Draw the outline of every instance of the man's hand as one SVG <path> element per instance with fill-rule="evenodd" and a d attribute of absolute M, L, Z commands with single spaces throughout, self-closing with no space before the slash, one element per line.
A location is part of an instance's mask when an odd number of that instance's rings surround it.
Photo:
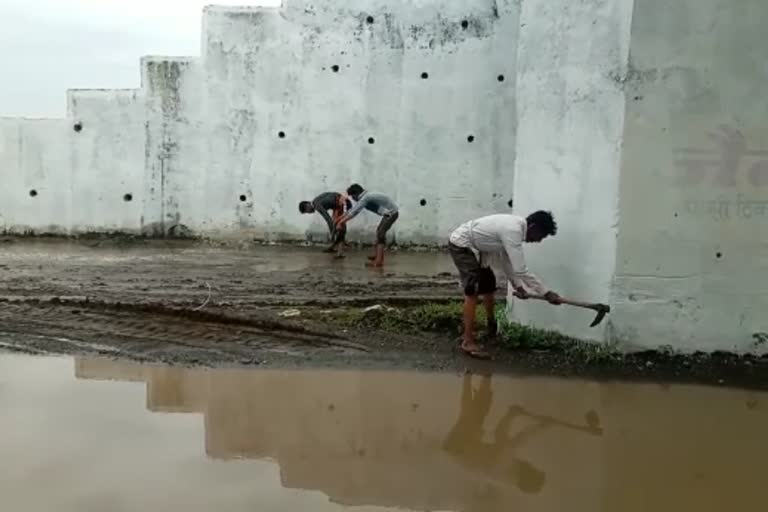
<path fill-rule="evenodd" d="M 544 297 L 550 304 L 557 305 L 561 305 L 562 303 L 562 298 L 556 293 L 552 291 L 548 291 L 544 296 Z"/>
<path fill-rule="evenodd" d="M 527 291 L 523 288 L 518 288 L 513 292 L 514 296 L 522 300 L 525 300 L 529 298 L 529 295 Z"/>

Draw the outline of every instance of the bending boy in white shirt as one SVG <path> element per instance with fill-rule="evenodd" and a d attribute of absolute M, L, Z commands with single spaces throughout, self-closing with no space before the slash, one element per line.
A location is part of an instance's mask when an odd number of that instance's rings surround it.
<path fill-rule="evenodd" d="M 473 330 L 478 297 L 482 295 L 488 321 L 489 334 L 495 335 L 497 331 L 494 294 L 496 287 L 495 275 L 487 263 L 488 256 L 495 254 L 501 256 L 503 270 L 517 297 L 525 300 L 530 293 L 544 296 L 551 304 L 561 304 L 559 295 L 545 287 L 541 281 L 527 269 L 522 246 L 523 242 L 538 243 L 548 236 L 554 236 L 557 231 L 557 226 L 550 212 L 536 211 L 526 218 L 509 214 L 495 214 L 468 221 L 457 228 L 450 236 L 449 251 L 460 275 L 465 296 L 463 314 L 464 333 L 461 348 L 465 353 L 473 357 L 488 358 L 488 354 L 475 342 Z"/>

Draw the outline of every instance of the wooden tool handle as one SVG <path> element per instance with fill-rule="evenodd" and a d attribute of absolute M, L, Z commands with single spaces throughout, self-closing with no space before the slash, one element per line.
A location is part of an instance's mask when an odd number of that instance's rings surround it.
<path fill-rule="evenodd" d="M 561 296 L 560 299 L 563 304 L 565 304 L 577 307 L 594 310 L 597 308 L 597 305 L 593 303 L 588 303 L 567 298 Z M 539 300 L 548 302 L 546 298 L 542 295 L 529 295 L 528 298 L 531 299 Z"/>

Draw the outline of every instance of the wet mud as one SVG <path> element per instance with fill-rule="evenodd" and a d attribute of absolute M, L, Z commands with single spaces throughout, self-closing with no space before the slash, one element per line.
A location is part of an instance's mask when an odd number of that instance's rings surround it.
<path fill-rule="evenodd" d="M 347 321 L 370 305 L 407 311 L 428 304 L 447 304 L 460 300 L 459 287 L 448 256 L 437 252 L 389 252 L 384 270 L 365 269 L 366 251 L 351 251 L 346 259 L 337 262 L 317 248 L 258 246 L 245 244 L 212 246 L 196 241 L 53 240 L 8 239 L 0 245 L 0 348 L 19 352 L 95 355 L 188 366 L 333 367 L 488 371 L 620 379 L 692 382 L 759 388 L 768 387 L 768 358 L 740 358 L 726 353 L 685 358 L 648 353 L 617 359 L 602 359 L 558 348 L 515 350 L 490 344 L 493 362 L 479 361 L 461 355 L 457 349 L 459 315 L 451 313 L 437 328 L 406 328 L 397 324 L 386 329 L 374 323 Z"/>
<path fill-rule="evenodd" d="M 148 361 L 190 365 L 386 366 L 394 364 L 421 368 L 449 368 L 453 359 L 451 349 L 425 358 L 424 353 L 435 345 L 419 343 L 407 350 L 404 343 L 389 346 L 378 338 L 347 332 L 321 320 L 323 316 L 339 308 L 377 304 L 412 304 L 456 299 L 456 284 L 445 256 L 437 253 L 398 253 L 390 255 L 391 269 L 373 270 L 365 268 L 366 252 L 352 252 L 344 261 L 335 261 L 315 248 L 249 246 L 213 247 L 198 242 L 158 241 L 125 244 L 102 241 L 13 240 L 0 246 L 0 348 L 35 353 L 98 354 Z M 316 322 L 284 315 L 297 307 L 312 309 Z"/>

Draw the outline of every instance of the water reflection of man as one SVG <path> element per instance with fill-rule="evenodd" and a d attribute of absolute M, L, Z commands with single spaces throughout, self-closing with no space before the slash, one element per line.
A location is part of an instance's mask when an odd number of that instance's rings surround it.
<path fill-rule="evenodd" d="M 490 388 L 491 376 L 483 376 L 478 390 L 473 393 L 470 375 L 465 375 L 463 382 L 460 415 L 443 444 L 444 449 L 466 467 L 484 474 L 494 480 L 500 480 L 507 484 L 513 484 L 525 493 L 539 493 L 547 479 L 545 473 L 526 460 L 514 456 L 514 452 L 531 437 L 536 433 L 549 427 L 551 422 L 544 420 L 526 427 L 514 436 L 509 436 L 510 427 L 514 418 L 523 412 L 519 407 L 510 407 L 495 427 L 493 443 L 483 442 L 483 425 L 489 413 L 492 400 L 492 392 Z"/>
<path fill-rule="evenodd" d="M 528 461 L 515 456 L 515 451 L 535 435 L 553 426 L 557 426 L 594 435 L 602 435 L 598 414 L 590 410 L 585 416 L 586 425 L 577 425 L 548 416 L 533 414 L 518 406 L 510 406 L 496 426 L 492 443 L 483 442 L 483 426 L 490 411 L 492 401 L 491 376 L 483 376 L 477 391 L 473 393 L 471 375 L 465 375 L 463 382 L 459 417 L 443 443 L 443 448 L 467 468 L 474 470 L 494 480 L 514 485 L 522 491 L 531 494 L 540 492 L 546 480 L 546 474 Z M 513 420 L 518 417 L 525 418 L 534 422 L 510 437 L 509 432 Z"/>

